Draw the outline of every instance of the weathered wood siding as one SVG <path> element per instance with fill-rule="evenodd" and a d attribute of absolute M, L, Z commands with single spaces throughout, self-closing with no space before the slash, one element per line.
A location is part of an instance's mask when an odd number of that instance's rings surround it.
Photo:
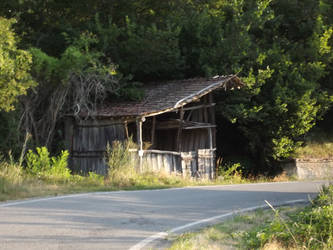
<path fill-rule="evenodd" d="M 106 174 L 107 168 L 104 160 L 104 156 L 107 144 L 111 145 L 114 140 L 124 141 L 126 137 L 125 132 L 124 123 L 118 121 L 106 120 L 84 120 L 74 124 L 71 151 L 71 163 L 72 171 L 76 173 L 86 174 L 92 171 L 101 174 Z"/>
<path fill-rule="evenodd" d="M 198 172 L 201 178 L 211 179 L 215 178 L 215 165 L 216 167 L 215 160 L 215 150 L 205 149 L 199 149 L 198 152 Z"/>
<path fill-rule="evenodd" d="M 181 150 L 184 152 L 195 151 L 199 149 L 205 149 L 209 148 L 208 131 L 206 128 L 202 128 L 204 129 L 187 130 L 183 130 L 182 134 L 181 143 Z"/>
<path fill-rule="evenodd" d="M 197 152 L 193 151 L 189 152 L 182 152 L 181 155 L 182 173 L 184 177 L 197 177 L 198 165 L 197 156 Z"/>
<path fill-rule="evenodd" d="M 188 177 L 194 177 L 198 178 L 211 179 L 215 178 L 215 150 L 205 149 L 199 149 L 198 151 L 184 152 L 183 151 L 181 155 L 182 165 L 182 170 L 183 176 Z"/>
<path fill-rule="evenodd" d="M 181 164 L 181 154 L 177 152 L 166 151 L 154 150 L 144 150 L 142 168 L 142 170 L 146 170 L 158 172 L 160 171 L 168 173 L 176 173 L 180 174 L 182 173 Z M 139 164 L 139 160 L 138 151 L 133 149 L 132 153 L 135 160 L 137 164 Z"/>
<path fill-rule="evenodd" d="M 150 150 L 144 150 L 143 157 L 143 164 L 142 169 L 152 171 L 158 172 L 160 171 L 168 173 L 173 173 L 181 175 L 184 177 L 202 178 L 207 179 L 211 179 L 215 178 L 215 150 L 205 149 L 196 151 L 184 152 L 181 153 L 168 151 Z M 140 169 L 139 164 L 139 158 L 137 149 L 132 151 L 134 160 L 137 164 L 137 168 Z"/>

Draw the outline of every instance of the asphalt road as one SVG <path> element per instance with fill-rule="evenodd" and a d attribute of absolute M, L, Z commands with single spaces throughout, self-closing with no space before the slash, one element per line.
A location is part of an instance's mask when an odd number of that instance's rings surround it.
<path fill-rule="evenodd" d="M 108 249 L 146 249 L 158 242 L 162 242 L 161 238 L 165 237 L 169 233 L 181 233 L 209 223 L 214 223 L 235 212 L 239 212 L 265 205 L 264 199 L 275 205 L 290 201 L 308 200 L 309 196 L 314 197 L 324 182 L 309 182 L 271 183 L 197 187 L 143 191 L 130 191 L 91 193 L 20 201 L 4 203 L 0 203 L 0 249 L 32 249 L 36 250 L 43 249 L 87 249 L 91 250 Z"/>

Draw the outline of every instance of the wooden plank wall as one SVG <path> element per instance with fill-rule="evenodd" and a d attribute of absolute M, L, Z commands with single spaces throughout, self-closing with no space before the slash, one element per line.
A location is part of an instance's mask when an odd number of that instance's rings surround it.
<path fill-rule="evenodd" d="M 90 171 L 105 175 L 107 173 L 107 169 L 104 158 L 106 147 L 108 143 L 112 146 L 112 142 L 116 140 L 123 141 L 126 139 L 124 123 L 107 120 L 86 120 L 75 124 L 73 128 L 73 135 L 71 149 L 71 167 L 73 172 L 83 174 L 88 174 Z"/>
<path fill-rule="evenodd" d="M 211 179 L 215 178 L 215 150 L 205 149 L 199 149 L 198 152 L 198 172 L 200 176 L 199 177 L 207 179 Z"/>
<path fill-rule="evenodd" d="M 144 150 L 143 159 L 143 170 L 153 171 L 158 172 L 163 171 L 161 172 L 172 173 L 180 174 L 182 173 L 181 164 L 181 154 L 177 152 L 164 151 L 156 150 Z M 138 153 L 135 149 L 135 151 L 132 151 L 133 155 L 133 158 L 136 159 L 138 165 L 139 160 Z"/>
<path fill-rule="evenodd" d="M 146 170 L 158 172 L 174 173 L 182 175 L 184 177 L 196 178 L 211 179 L 215 178 L 215 150 L 205 149 L 196 151 L 184 152 L 180 153 L 176 152 L 153 150 L 144 150 L 143 159 L 143 170 Z M 132 152 L 134 160 L 139 164 L 139 159 L 137 150 L 133 150 Z"/>
<path fill-rule="evenodd" d="M 195 151 L 198 149 L 205 149 L 209 148 L 208 132 L 209 131 L 205 128 L 201 129 L 189 130 L 184 130 L 182 134 L 182 139 L 181 144 L 182 142 L 182 147 L 181 147 L 183 152 Z"/>
<path fill-rule="evenodd" d="M 197 177 L 198 163 L 197 158 L 197 154 L 195 151 L 192 151 L 188 152 L 182 152 L 181 155 L 182 173 L 184 177 Z"/>

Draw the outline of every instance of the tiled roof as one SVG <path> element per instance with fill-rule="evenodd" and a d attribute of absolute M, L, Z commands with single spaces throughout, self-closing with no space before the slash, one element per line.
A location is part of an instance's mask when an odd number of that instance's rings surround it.
<path fill-rule="evenodd" d="M 230 89 L 235 87 L 238 88 L 244 85 L 238 77 L 234 75 L 227 76 L 220 76 L 208 79 L 206 78 L 199 78 L 162 83 L 145 85 L 144 90 L 145 95 L 141 101 L 132 102 L 114 103 L 104 104 L 103 107 L 99 108 L 97 112 L 97 116 L 117 117 L 126 116 L 148 116 L 169 111 L 176 109 L 201 97 L 218 88 Z"/>

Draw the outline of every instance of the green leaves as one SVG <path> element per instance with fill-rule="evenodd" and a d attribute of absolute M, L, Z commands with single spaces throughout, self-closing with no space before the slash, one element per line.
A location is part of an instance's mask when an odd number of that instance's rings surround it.
<path fill-rule="evenodd" d="M 68 151 L 62 151 L 59 156 L 50 157 L 49 152 L 46 147 L 37 147 L 36 149 L 37 153 L 35 153 L 30 149 L 26 157 L 27 167 L 26 169 L 28 173 L 39 178 L 43 178 L 53 180 L 59 179 L 64 180 L 68 179 L 71 177 L 69 168 L 67 168 L 67 164 L 69 154 Z"/>
<path fill-rule="evenodd" d="M 26 51 L 18 49 L 16 43 L 17 43 L 17 39 L 11 27 L 15 21 L 12 19 L 7 19 L 0 17 L 0 111 L 2 110 L 7 112 L 15 109 L 15 104 L 17 101 L 17 97 L 21 95 L 25 95 L 28 89 L 32 87 L 36 86 L 36 82 L 33 81 L 29 73 L 30 68 L 32 61 L 31 55 Z"/>

